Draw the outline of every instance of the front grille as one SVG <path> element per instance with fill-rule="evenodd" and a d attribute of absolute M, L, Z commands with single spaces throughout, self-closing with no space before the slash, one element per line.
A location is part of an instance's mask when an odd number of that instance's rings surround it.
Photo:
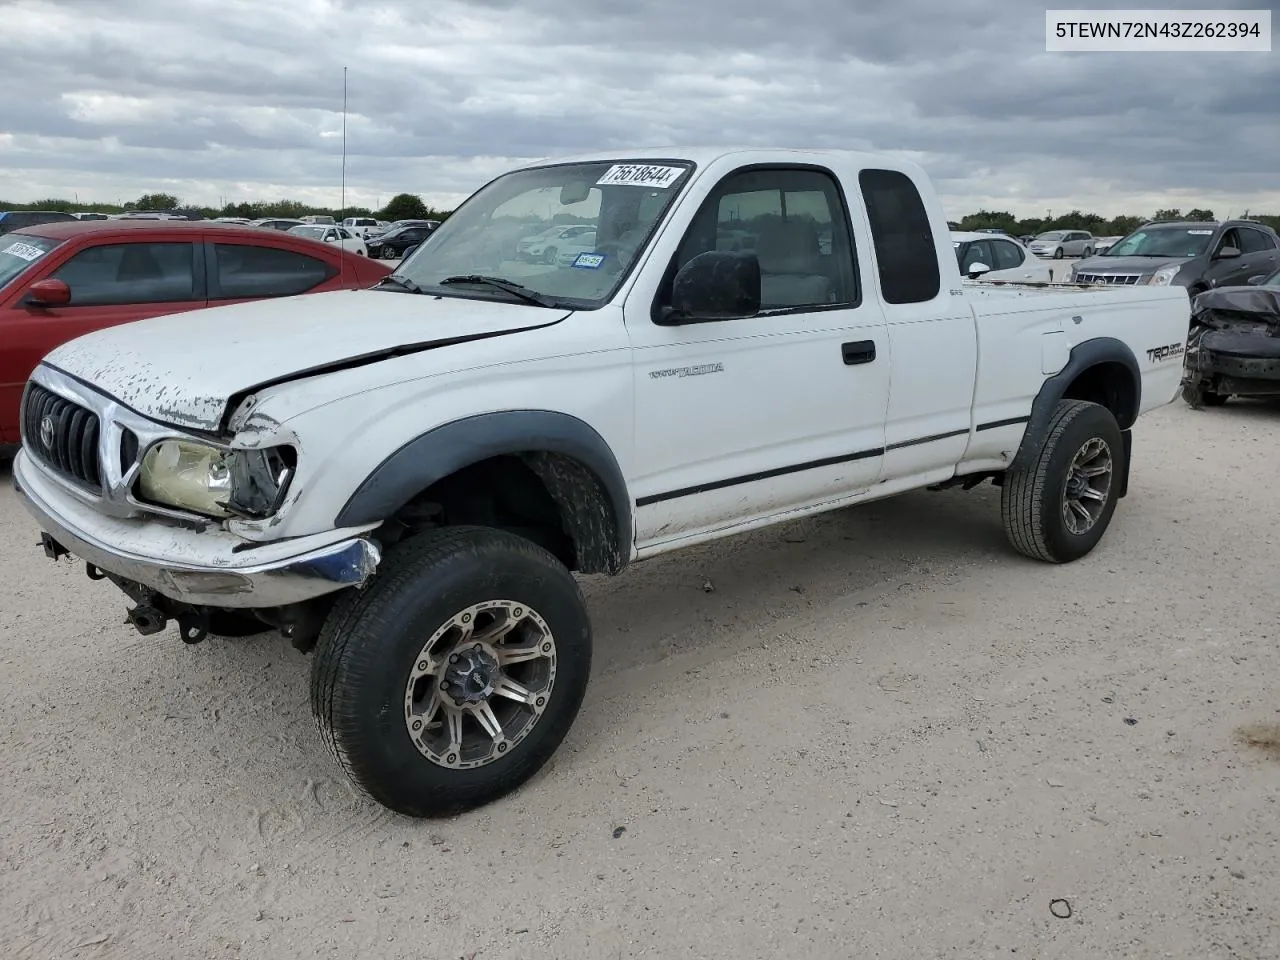
<path fill-rule="evenodd" d="M 1100 274 L 1078 273 L 1075 278 L 1076 282 L 1094 284 L 1138 285 L 1143 278 L 1143 274 Z"/>
<path fill-rule="evenodd" d="M 97 415 L 33 382 L 29 384 L 23 406 L 23 432 L 26 449 L 43 462 L 65 476 L 95 488 L 101 488 L 102 480 L 98 450 L 100 425 Z"/>

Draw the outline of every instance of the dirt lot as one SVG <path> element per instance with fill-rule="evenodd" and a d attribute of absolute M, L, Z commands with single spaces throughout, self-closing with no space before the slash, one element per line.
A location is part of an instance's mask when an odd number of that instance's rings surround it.
<path fill-rule="evenodd" d="M 920 494 L 765 531 L 650 563 L 588 588 L 597 627 L 597 675 L 577 725 L 550 769 L 505 802 L 451 821 L 410 822 L 354 797 L 321 747 L 306 704 L 307 661 L 280 640 L 213 641 L 187 648 L 172 634 L 142 639 L 124 626 L 122 597 L 69 563 L 47 562 L 4 474 L 0 503 L 0 570 L 8 586 L 0 603 L 0 954 L 7 958 L 338 957 L 420 958 L 807 957 L 1272 960 L 1280 955 L 1280 749 L 1279 540 L 1280 409 L 1242 404 L 1194 413 L 1178 402 L 1139 425 L 1133 486 L 1101 548 L 1081 562 L 1060 569 L 1019 559 L 1003 543 L 996 490 Z M 1056 898 L 1068 901 L 1069 919 L 1050 912 Z"/>

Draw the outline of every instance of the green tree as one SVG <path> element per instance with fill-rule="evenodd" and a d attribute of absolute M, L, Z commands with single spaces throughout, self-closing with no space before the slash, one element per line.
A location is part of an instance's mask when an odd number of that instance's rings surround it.
<path fill-rule="evenodd" d="M 964 217 L 960 222 L 960 230 L 969 231 L 985 229 L 1002 229 L 1011 234 L 1015 233 L 1018 228 L 1018 222 L 1011 212 L 1003 211 L 988 211 L 984 209 Z"/>
<path fill-rule="evenodd" d="M 1184 218 L 1180 208 L 1169 208 L 1157 210 L 1152 219 L 1159 220 L 1180 220 Z"/>
<path fill-rule="evenodd" d="M 392 198 L 380 213 L 381 218 L 390 221 L 406 219 L 428 219 L 428 208 L 419 196 L 407 193 L 401 193 Z"/>
<path fill-rule="evenodd" d="M 1106 229 L 1106 235 L 1115 236 L 1126 236 L 1141 226 L 1144 218 L 1128 215 L 1122 215 L 1114 218 L 1108 222 Z"/>
<path fill-rule="evenodd" d="M 180 199 L 172 194 L 158 193 L 141 195 L 132 205 L 134 209 L 141 211 L 165 211 L 174 209 L 180 206 Z"/>
<path fill-rule="evenodd" d="M 1193 221 L 1204 222 L 1215 221 L 1215 217 L 1213 211 L 1201 208 L 1195 208 L 1186 213 L 1186 219 Z"/>

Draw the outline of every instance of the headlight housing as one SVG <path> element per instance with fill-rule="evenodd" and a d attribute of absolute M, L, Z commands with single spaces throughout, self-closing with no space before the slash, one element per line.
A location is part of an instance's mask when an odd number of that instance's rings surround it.
<path fill-rule="evenodd" d="M 1146 284 L 1161 286 L 1170 285 L 1181 268 L 1181 264 L 1174 264 L 1159 268 L 1148 280 Z"/>
<path fill-rule="evenodd" d="M 280 505 L 296 465 L 296 454 L 292 448 L 285 446 L 259 450 L 229 450 L 193 440 L 170 438 L 159 441 L 147 450 L 140 466 L 136 490 L 140 500 L 220 519 L 236 516 L 255 520 L 271 515 Z"/>

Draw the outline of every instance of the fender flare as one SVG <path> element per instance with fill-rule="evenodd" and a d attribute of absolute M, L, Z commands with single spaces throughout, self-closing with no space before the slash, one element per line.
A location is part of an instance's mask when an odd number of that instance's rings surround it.
<path fill-rule="evenodd" d="M 1123 341 L 1110 337 L 1099 337 L 1079 343 L 1073 347 L 1067 362 L 1062 370 L 1045 380 L 1033 401 L 1028 424 L 1010 469 L 1025 468 L 1043 444 L 1048 432 L 1048 426 L 1054 410 L 1074 380 L 1089 369 L 1103 363 L 1118 363 L 1127 369 L 1133 381 L 1134 395 L 1133 410 L 1118 419 L 1121 432 L 1127 435 L 1141 408 L 1142 377 L 1139 365 L 1131 348 Z"/>
<path fill-rule="evenodd" d="M 371 471 L 351 495 L 334 520 L 337 527 L 351 527 L 384 521 L 430 485 L 465 467 L 499 455 L 561 454 L 579 462 L 599 480 L 612 511 L 616 543 L 609 545 L 622 565 L 627 561 L 634 538 L 633 509 L 626 481 L 615 455 L 603 437 L 585 421 L 567 414 L 544 410 L 516 410 L 477 414 L 439 426 L 406 442 Z"/>

